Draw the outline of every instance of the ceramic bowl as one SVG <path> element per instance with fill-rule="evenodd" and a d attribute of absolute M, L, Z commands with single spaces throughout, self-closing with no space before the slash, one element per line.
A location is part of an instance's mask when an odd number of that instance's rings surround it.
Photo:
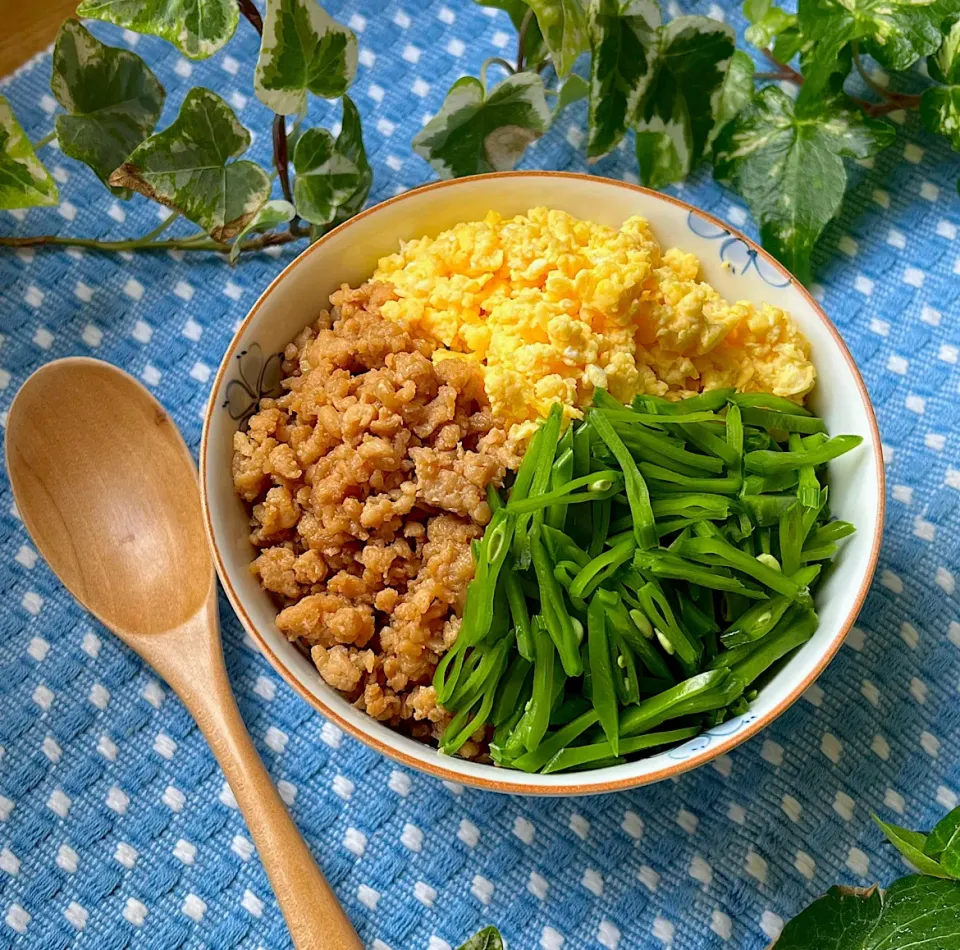
<path fill-rule="evenodd" d="M 810 686 L 838 649 L 862 605 L 875 570 L 883 525 L 884 477 L 878 428 L 863 380 L 837 330 L 805 288 L 761 248 L 723 222 L 676 199 L 618 181 L 564 173 L 521 172 L 488 175 L 428 185 L 393 198 L 357 215 L 310 246 L 269 285 L 237 330 L 216 376 L 205 420 L 200 461 L 203 507 L 219 575 L 232 605 L 250 636 L 285 680 L 315 709 L 369 746 L 399 762 L 442 779 L 503 792 L 557 795 L 580 795 L 640 786 L 695 768 L 728 751 L 770 724 Z M 273 391 L 279 379 L 280 351 L 325 305 L 329 294 L 344 282 L 355 286 L 370 276 L 379 257 L 394 252 L 402 240 L 435 234 L 461 221 L 481 218 L 491 209 L 509 216 L 543 205 L 615 227 L 632 214 L 647 217 L 662 247 L 676 246 L 699 256 L 703 277 L 727 299 L 770 303 L 789 311 L 810 342 L 819 380 L 810 402 L 832 433 L 861 434 L 863 446 L 831 464 L 831 506 L 835 516 L 855 523 L 858 532 L 844 542 L 834 570 L 818 592 L 820 624 L 816 633 L 763 689 L 745 713 L 677 747 L 627 764 L 574 774 L 530 775 L 446 756 L 369 718 L 326 685 L 308 658 L 275 628 L 276 607 L 247 568 L 255 553 L 248 541 L 247 512 L 231 486 L 232 436 L 262 394 Z"/>

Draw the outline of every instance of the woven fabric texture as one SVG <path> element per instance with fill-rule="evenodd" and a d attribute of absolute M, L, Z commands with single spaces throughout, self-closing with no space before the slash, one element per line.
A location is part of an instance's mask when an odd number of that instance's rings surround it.
<path fill-rule="evenodd" d="M 857 626 L 820 680 L 762 735 L 692 774 L 633 792 L 577 800 L 508 798 L 445 784 L 397 766 L 337 730 L 296 697 L 245 637 L 225 601 L 220 606 L 227 662 L 243 715 L 284 797 L 367 945 L 382 950 L 449 950 L 486 923 L 497 923 L 515 950 L 764 947 L 789 917 L 833 883 L 887 882 L 905 869 L 869 819 L 872 811 L 913 827 L 933 823 L 960 791 L 960 638 L 955 572 L 960 571 L 960 475 L 958 161 L 910 118 L 874 166 L 851 169 L 856 181 L 816 253 L 816 294 L 843 334 L 866 378 L 883 431 L 890 499 L 879 572 Z M 37 556 L 16 513 L 5 473 L 0 484 L 0 948 L 287 948 L 290 939 L 245 827 L 210 753 L 180 703 L 136 658 L 76 605 Z M 195 450 L 213 374 L 240 318 L 295 251 L 252 256 L 231 267 L 217 256 L 175 253 L 112 254 L 44 249 L 0 254 L 0 414 L 28 374 L 50 359 L 80 353 L 112 361 L 142 379 L 173 415 Z M 493 55 L 511 55 L 516 40 L 507 16 L 463 0 L 328 0 L 326 8 L 359 35 L 360 63 L 352 94 L 362 113 L 378 201 L 432 177 L 408 143 L 454 79 Z M 167 43 L 94 24 L 97 36 L 142 54 L 169 91 L 161 127 L 171 120 L 190 85 L 206 85 L 224 96 L 256 135 L 250 156 L 269 164 L 269 115 L 251 93 L 257 40 L 243 22 L 230 46 L 207 61 L 187 62 Z M 47 233 L 117 238 L 143 234 L 158 224 L 158 208 L 144 200 L 118 201 L 84 168 L 47 145 L 40 153 L 61 184 L 59 207 L 0 215 L 3 235 Z M 0 85 L 33 141 L 53 129 L 49 54 Z M 582 102 L 526 154 L 523 166 L 584 171 Z M 702 170 L 674 193 L 750 232 L 743 203 Z M 635 182 L 635 162 L 628 149 L 593 166 L 593 172 Z M 700 3 L 682 9 L 743 23 L 735 6 Z M 310 123 L 333 125 L 339 106 L 313 100 Z"/>

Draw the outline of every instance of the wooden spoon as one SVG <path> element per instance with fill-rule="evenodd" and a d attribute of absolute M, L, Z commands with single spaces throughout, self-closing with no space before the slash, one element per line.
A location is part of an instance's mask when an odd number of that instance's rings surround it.
<path fill-rule="evenodd" d="M 214 570 L 203 527 L 196 469 L 178 430 L 159 403 L 134 379 L 106 362 L 73 357 L 46 364 L 26 381 L 10 408 L 6 434 L 6 461 L 18 510 L 40 553 L 76 599 L 136 652 L 168 682 L 192 714 L 220 764 L 249 827 L 297 948 L 316 950 L 361 950 L 361 943 L 286 810 L 257 753 L 239 713 L 226 674 L 219 631 Z"/>

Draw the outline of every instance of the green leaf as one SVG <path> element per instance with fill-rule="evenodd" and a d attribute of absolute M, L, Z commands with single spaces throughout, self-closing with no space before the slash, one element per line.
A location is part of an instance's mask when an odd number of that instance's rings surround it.
<path fill-rule="evenodd" d="M 960 879 L 960 806 L 950 812 L 940 820 L 928 836 L 923 849 L 926 855 L 939 861 L 941 868 L 950 876 L 956 879 Z"/>
<path fill-rule="evenodd" d="M 564 82 L 560 89 L 553 111 L 554 119 L 568 106 L 575 102 L 588 97 L 590 88 L 586 80 L 577 74 L 571 74 Z"/>
<path fill-rule="evenodd" d="M 315 0 L 268 0 L 264 22 L 262 42 L 255 72 L 254 86 L 258 99 L 277 114 L 292 114 L 305 109 L 307 90 L 323 98 L 337 98 L 345 93 L 355 75 L 357 62 L 357 41 L 352 31 L 332 19 Z"/>
<path fill-rule="evenodd" d="M 943 870 L 938 862 L 924 853 L 927 836 L 921 833 L 912 831 L 893 824 L 884 822 L 876 816 L 872 816 L 889 842 L 921 873 L 932 877 L 943 878 L 950 877 Z"/>
<path fill-rule="evenodd" d="M 775 950 L 852 950 L 863 947 L 879 920 L 883 910 L 883 900 L 878 888 L 874 887 L 864 890 L 835 886 L 787 923 L 774 945 Z"/>
<path fill-rule="evenodd" d="M 942 25 L 943 39 L 938 51 L 927 59 L 928 71 L 932 79 L 938 82 L 946 84 L 960 84 L 960 17 L 953 17 L 947 19 Z"/>
<path fill-rule="evenodd" d="M 546 102 L 542 80 L 536 73 L 525 72 L 506 78 L 486 97 L 482 84 L 474 77 L 463 77 L 451 87 L 438 113 L 413 139 L 414 151 L 429 162 L 442 178 L 447 178 L 512 169 L 528 145 L 546 131 L 551 121 L 551 112 Z"/>
<path fill-rule="evenodd" d="M 941 46 L 941 24 L 945 17 L 960 10 L 960 0 L 798 0 L 798 20 L 807 53 L 802 57 L 802 69 L 805 79 L 802 94 L 812 103 L 827 86 L 835 73 L 847 71 L 841 55 L 853 40 L 860 41 L 864 51 L 875 58 L 883 67 L 892 71 L 905 71 L 920 58 L 933 53 Z"/>
<path fill-rule="evenodd" d="M 250 136 L 226 103 L 210 90 L 198 87 L 189 91 L 174 122 L 165 130 L 147 138 L 109 178 L 110 185 L 129 188 L 172 208 L 202 227 L 216 240 L 226 241 L 240 233 L 255 216 L 270 194 L 270 181 L 265 171 L 252 161 L 227 161 L 241 155 L 250 144 Z"/>
<path fill-rule="evenodd" d="M 581 0 L 528 0 L 528 4 L 534 11 L 540 30 L 558 76 L 563 77 L 569 72 L 575 60 L 588 46 L 586 18 Z"/>
<path fill-rule="evenodd" d="M 745 0 L 743 7 L 743 14 L 751 24 L 745 31 L 745 37 L 748 42 L 761 49 L 770 47 L 775 38 L 784 31 L 796 26 L 797 17 L 771 4 L 771 0 Z"/>
<path fill-rule="evenodd" d="M 28 138 L 14 116 L 6 99 L 0 95 L 0 209 L 4 210 L 56 204 L 58 200 L 58 190 L 55 182 L 39 160 Z"/>
<path fill-rule="evenodd" d="M 754 77 L 755 67 L 752 59 L 743 51 L 737 49 L 732 56 L 721 84 L 715 91 L 712 106 L 714 124 L 708 136 L 706 145 L 708 149 L 722 130 L 746 105 L 754 97 Z"/>
<path fill-rule="evenodd" d="M 799 28 L 794 26 L 786 28 L 776 37 L 773 48 L 774 58 L 781 63 L 789 63 L 803 48 L 804 40 Z"/>
<path fill-rule="evenodd" d="M 163 87 L 140 57 L 130 51 L 114 48 L 101 43 L 76 20 L 69 19 L 62 25 L 53 51 L 51 88 L 57 100 L 67 113 L 56 116 L 56 132 L 59 145 L 65 154 L 89 165 L 105 184 L 110 175 L 153 130 L 160 116 L 165 98 Z M 114 189 L 124 197 L 130 197 L 130 191 Z"/>
<path fill-rule="evenodd" d="M 847 180 L 842 157 L 865 159 L 891 143 L 896 133 L 888 123 L 868 118 L 840 95 L 823 99 L 808 111 L 800 110 L 781 89 L 768 85 L 722 130 L 714 144 L 715 178 L 733 185 L 743 195 L 760 227 L 763 245 L 804 282 L 810 279 L 810 254 L 819 235 L 840 208 Z"/>
<path fill-rule="evenodd" d="M 652 74 L 652 61 L 658 49 L 658 31 L 661 22 L 659 7 L 651 0 L 591 0 L 588 15 L 589 36 L 592 50 L 587 152 L 588 158 L 596 159 L 608 153 L 619 143 L 627 129 L 628 103 L 639 95 Z"/>
<path fill-rule="evenodd" d="M 953 148 L 960 151 L 960 86 L 936 86 L 928 88 L 922 93 L 919 109 L 921 121 L 928 130 L 936 134 L 941 134 L 948 138 Z"/>
<path fill-rule="evenodd" d="M 722 83 L 728 62 L 734 51 L 734 33 L 731 27 L 706 17 L 684 16 L 675 19 L 661 29 L 653 75 L 639 88 L 629 104 L 632 124 L 636 131 L 636 146 L 641 178 L 650 187 L 658 188 L 684 178 L 701 158 L 714 123 L 714 99 Z"/>
<path fill-rule="evenodd" d="M 504 945 L 499 931 L 495 927 L 491 926 L 484 929 L 475 935 L 459 948 L 459 950 L 504 950 Z"/>
<path fill-rule="evenodd" d="M 238 4 L 233 0 L 81 0 L 76 12 L 78 16 L 106 21 L 135 32 L 159 36 L 176 46 L 183 54 L 193 59 L 207 58 L 224 46 L 232 37 L 239 19 Z"/>
<path fill-rule="evenodd" d="M 960 950 L 960 883 L 912 875 L 898 879 L 883 893 L 876 887 L 865 889 L 833 887 L 821 898 L 815 901 L 786 925 L 774 945 L 775 950 L 906 950 L 923 947 L 932 950 Z"/>
<path fill-rule="evenodd" d="M 249 234 L 262 232 L 271 230 L 279 225 L 291 221 L 296 214 L 296 210 L 292 204 L 284 200 L 270 200 L 263 205 L 255 216 L 237 236 L 231 247 L 229 258 L 231 263 L 236 261 L 242 250 L 242 242 Z"/>
<path fill-rule="evenodd" d="M 542 33 L 535 17 L 531 15 L 524 32 L 523 54 L 525 66 L 529 68 L 538 65 L 544 60 L 546 53 Z M 531 7 L 523 0 L 473 0 L 476 5 L 500 9 L 507 12 L 515 28 L 519 33 L 523 27 L 524 20 Z"/>
<path fill-rule="evenodd" d="M 359 172 L 359 182 L 353 194 L 340 205 L 332 225 L 337 225 L 347 220 L 361 210 L 369 195 L 373 180 L 373 172 L 367 158 L 362 137 L 362 127 L 358 110 L 350 98 L 345 95 L 342 99 L 343 114 L 341 124 L 341 130 L 337 139 L 337 151 L 355 165 Z"/>

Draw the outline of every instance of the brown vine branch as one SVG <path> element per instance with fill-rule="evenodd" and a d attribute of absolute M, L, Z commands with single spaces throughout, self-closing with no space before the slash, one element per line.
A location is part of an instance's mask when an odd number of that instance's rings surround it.
<path fill-rule="evenodd" d="M 528 29 L 534 13 L 533 9 L 528 7 L 523 17 L 518 33 L 518 42 L 516 66 L 515 72 L 521 72 L 524 67 L 524 50 L 526 35 Z"/>
<path fill-rule="evenodd" d="M 114 252 L 134 250 L 169 250 L 230 252 L 231 245 L 208 238 L 187 238 L 156 241 L 150 235 L 140 238 L 117 241 L 65 237 L 56 235 L 21 237 L 0 237 L 0 246 L 14 248 L 37 247 L 76 247 L 107 252 Z M 268 233 L 244 241 L 241 245 L 241 252 L 261 250 L 268 247 L 287 244 L 302 238 L 305 234 L 293 231 Z"/>
<path fill-rule="evenodd" d="M 247 20 L 251 23 L 258 34 L 262 36 L 263 30 L 263 24 L 261 16 L 256 7 L 251 0 L 237 0 L 239 10 Z"/>

